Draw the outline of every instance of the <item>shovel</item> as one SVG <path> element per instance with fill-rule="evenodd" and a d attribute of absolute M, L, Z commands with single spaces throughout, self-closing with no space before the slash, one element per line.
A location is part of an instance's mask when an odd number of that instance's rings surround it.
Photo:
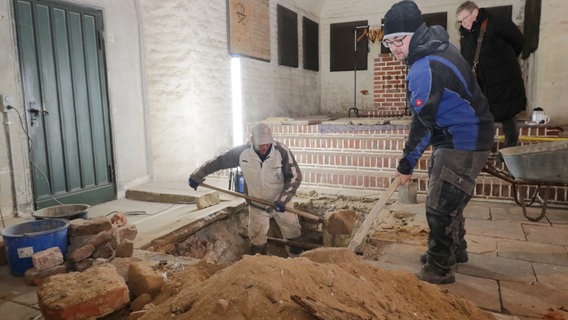
<path fill-rule="evenodd" d="M 274 204 L 269 201 L 257 198 L 240 193 L 224 189 L 209 185 L 205 183 L 198 184 L 207 188 L 228 194 L 255 202 L 272 207 Z M 324 222 L 323 218 L 294 208 L 290 208 L 286 207 L 285 210 L 296 214 L 305 218 L 319 222 Z"/>
<path fill-rule="evenodd" d="M 393 193 L 400 184 L 400 177 L 396 177 L 389 187 L 385 192 L 379 201 L 374 206 L 366 217 L 358 230 L 351 240 L 348 246 L 348 249 L 355 251 L 361 244 L 367 235 L 373 224 L 379 215 L 382 209 Z"/>

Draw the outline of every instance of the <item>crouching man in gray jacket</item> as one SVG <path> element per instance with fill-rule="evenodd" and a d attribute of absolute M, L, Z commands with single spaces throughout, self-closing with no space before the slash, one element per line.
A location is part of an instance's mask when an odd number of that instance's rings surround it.
<path fill-rule="evenodd" d="M 196 190 L 199 184 L 203 182 L 206 176 L 223 169 L 240 167 L 245 181 L 245 193 L 255 198 L 273 202 L 274 206 L 266 206 L 259 203 L 249 202 L 249 216 L 248 235 L 251 242 L 251 254 L 259 253 L 265 255 L 270 218 L 274 218 L 284 238 L 290 240 L 298 238 L 301 234 L 301 228 L 297 214 L 285 210 L 287 206 L 292 206 L 291 200 L 301 183 L 302 177 L 300 169 L 293 155 L 286 145 L 274 140 L 270 128 L 265 123 L 256 123 L 251 130 L 250 142 L 233 148 L 222 154 L 206 162 L 191 174 L 188 182 L 190 187 Z M 302 252 L 301 248 L 289 247 L 289 254 L 298 254 Z"/>

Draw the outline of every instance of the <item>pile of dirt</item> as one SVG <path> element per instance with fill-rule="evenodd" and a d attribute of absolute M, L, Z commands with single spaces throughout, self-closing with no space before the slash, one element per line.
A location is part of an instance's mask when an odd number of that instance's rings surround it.
<path fill-rule="evenodd" d="M 221 268 L 217 265 L 200 263 L 168 276 L 168 282 L 143 319 L 147 320 L 178 319 L 335 319 L 459 319 L 482 320 L 495 318 L 468 302 L 434 285 L 419 281 L 413 274 L 379 269 L 366 263 L 351 251 L 344 248 L 321 248 L 306 252 L 297 258 L 283 258 L 272 256 L 247 256 L 230 266 Z"/>

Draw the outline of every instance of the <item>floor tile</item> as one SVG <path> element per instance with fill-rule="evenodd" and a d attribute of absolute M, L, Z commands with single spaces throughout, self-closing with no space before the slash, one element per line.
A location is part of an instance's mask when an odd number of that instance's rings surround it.
<path fill-rule="evenodd" d="M 535 271 L 538 282 L 542 284 L 559 290 L 568 291 L 568 267 L 539 263 L 533 263 L 533 267 Z"/>
<path fill-rule="evenodd" d="M 527 283 L 534 282 L 537 280 L 533 271 L 532 264 L 528 262 L 500 257 L 485 255 L 469 254 L 469 262 L 462 264 L 458 264 L 457 271 L 459 273 L 481 278 Z"/>
<path fill-rule="evenodd" d="M 527 240 L 531 242 L 559 245 L 560 246 L 568 246 L 568 225 L 560 225 L 548 226 L 528 224 L 523 224 L 522 227 L 525 233 Z"/>
<path fill-rule="evenodd" d="M 568 292 L 553 289 L 543 285 L 531 283 L 524 283 L 501 281 L 500 286 L 503 308 L 513 314 L 521 316 L 540 317 L 540 319 L 544 318 L 544 315 L 551 310 L 557 310 L 561 308 L 565 308 L 568 300 Z"/>
<path fill-rule="evenodd" d="M 498 256 L 500 257 L 518 260 L 558 265 L 563 266 L 568 266 L 568 253 L 565 247 L 549 244 L 545 244 L 526 241 L 521 241 L 506 239 L 497 239 Z"/>
<path fill-rule="evenodd" d="M 466 219 L 465 227 L 468 234 L 487 236 L 498 238 L 502 238 L 520 240 L 525 240 L 525 236 L 522 228 L 520 222 L 506 221 L 492 221 L 488 220 Z"/>

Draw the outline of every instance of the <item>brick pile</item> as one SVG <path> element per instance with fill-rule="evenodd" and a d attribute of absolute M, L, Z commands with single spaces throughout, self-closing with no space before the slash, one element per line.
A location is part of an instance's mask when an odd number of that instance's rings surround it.
<path fill-rule="evenodd" d="M 103 259 L 110 262 L 117 257 L 127 258 L 132 256 L 134 249 L 134 240 L 137 234 L 136 226 L 128 223 L 124 213 L 118 212 L 109 218 L 104 217 L 86 220 L 82 219 L 72 220 L 68 230 L 68 246 L 67 257 L 64 256 L 59 247 L 53 247 L 35 253 L 31 256 L 33 267 L 27 270 L 24 275 L 25 282 L 29 285 L 39 286 L 47 277 L 72 271 L 83 271 L 91 267 L 96 259 Z"/>
<path fill-rule="evenodd" d="M 137 234 L 136 226 L 128 223 L 125 214 L 117 211 L 111 218 L 102 217 L 88 220 L 80 219 L 72 220 L 68 230 L 69 242 L 67 257 L 67 263 L 70 270 L 77 271 L 83 271 L 90 267 L 96 259 L 106 259 L 110 261 L 116 257 L 131 257 L 134 249 L 134 240 Z"/>

